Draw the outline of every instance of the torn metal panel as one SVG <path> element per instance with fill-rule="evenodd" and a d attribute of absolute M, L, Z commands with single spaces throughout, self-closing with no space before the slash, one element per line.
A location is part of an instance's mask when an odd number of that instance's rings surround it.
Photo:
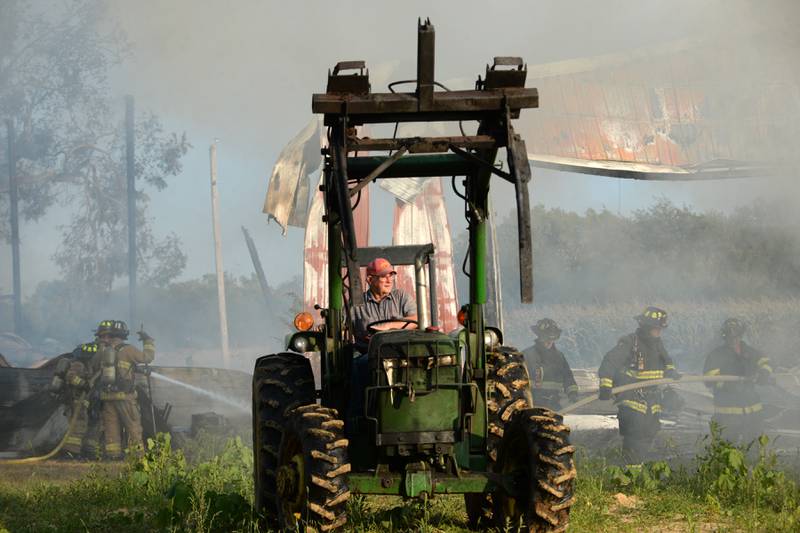
<path fill-rule="evenodd" d="M 755 164 L 733 161 L 714 161 L 707 164 L 681 167 L 621 161 L 596 161 L 567 157 L 563 157 L 539 154 L 528 154 L 528 159 L 531 165 L 535 167 L 570 172 L 637 180 L 690 181 L 744 178 L 756 176 L 768 176 L 778 173 L 781 168 L 775 165 Z"/>
<path fill-rule="evenodd" d="M 316 305 L 323 308 L 328 306 L 328 298 L 327 253 L 328 249 L 327 240 L 327 225 L 321 221 L 324 214 L 324 194 L 317 189 L 312 199 L 305 233 L 304 246 L 304 302 L 305 310 L 312 313 L 316 320 L 321 322 L 321 318 L 318 312 L 314 311 Z"/>
<path fill-rule="evenodd" d="M 398 178 L 396 179 L 388 179 L 379 181 L 379 186 L 390 193 L 403 202 L 407 204 L 412 204 L 425 187 L 427 182 L 430 178 Z"/>
<path fill-rule="evenodd" d="M 320 121 L 315 117 L 305 128 L 288 143 L 281 152 L 273 168 L 264 205 L 263 212 L 267 214 L 279 224 L 285 234 L 288 225 L 304 227 L 307 216 L 308 204 L 308 173 L 319 167 L 321 159 L 319 149 Z"/>
<path fill-rule="evenodd" d="M 700 165 L 722 161 L 744 163 L 727 165 L 734 170 L 730 177 L 758 176 L 763 162 L 784 164 L 797 161 L 794 147 L 800 131 L 800 88 L 789 58 L 796 57 L 786 50 L 743 51 L 739 43 L 712 44 L 683 41 L 625 53 L 574 60 L 532 67 L 529 73 L 542 98 L 542 107 L 518 128 L 525 133 L 529 150 L 547 165 L 555 158 L 596 161 L 603 175 L 648 179 L 694 179 L 694 173 L 713 179 L 730 175 L 693 171 Z M 633 165 L 615 167 L 608 162 L 625 162 Z M 660 166 L 683 170 L 654 170 Z M 649 165 L 643 169 L 634 165 Z"/>
<path fill-rule="evenodd" d="M 322 218 L 325 213 L 324 196 L 317 185 L 314 190 L 305 226 L 304 249 L 304 294 L 303 301 L 305 310 L 311 313 L 317 323 L 321 323 L 322 319 L 314 305 L 324 308 L 328 306 L 328 286 L 327 265 L 328 243 L 327 225 L 323 223 Z M 351 200 L 356 207 L 353 212 L 353 216 L 356 235 L 356 242 L 358 247 L 365 247 L 369 245 L 370 233 L 369 221 L 370 203 L 369 186 L 361 190 L 359 195 Z M 320 128 L 319 147 L 325 146 L 327 141 Z M 360 128 L 361 135 L 366 135 L 366 128 Z M 362 287 L 365 275 L 362 271 Z"/>
<path fill-rule="evenodd" d="M 457 320 L 458 304 L 458 296 L 456 283 L 455 270 L 450 228 L 446 210 L 441 182 L 441 178 L 430 180 L 423 193 L 431 234 L 431 238 L 435 251 L 437 292 L 436 293 L 439 323 L 443 332 L 449 332 L 459 327 Z"/>
<path fill-rule="evenodd" d="M 433 243 L 435 251 L 437 289 L 436 294 L 439 325 L 445 333 L 458 328 L 457 316 L 458 306 L 451 237 L 440 179 L 428 179 L 424 185 L 422 192 L 411 203 L 398 202 L 395 208 L 393 239 L 393 245 L 424 244 Z M 414 266 L 397 266 L 397 286 L 411 294 L 415 291 Z M 424 276 L 428 284 L 427 270 Z M 386 180 L 394 182 L 403 180 Z"/>

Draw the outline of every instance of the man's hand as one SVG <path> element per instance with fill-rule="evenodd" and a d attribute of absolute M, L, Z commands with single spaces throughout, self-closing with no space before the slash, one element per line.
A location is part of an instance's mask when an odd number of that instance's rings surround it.
<path fill-rule="evenodd" d="M 151 336 L 144 331 L 140 329 L 137 333 L 139 340 L 143 342 L 151 341 L 155 340 Z"/>
<path fill-rule="evenodd" d="M 610 400 L 612 396 L 612 392 L 611 394 L 612 389 L 609 387 L 601 387 L 599 391 L 599 399 L 602 400 Z"/>

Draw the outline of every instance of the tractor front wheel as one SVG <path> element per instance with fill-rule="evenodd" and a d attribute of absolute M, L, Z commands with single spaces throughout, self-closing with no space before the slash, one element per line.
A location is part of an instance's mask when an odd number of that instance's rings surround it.
<path fill-rule="evenodd" d="M 575 448 L 569 441 L 569 428 L 563 424 L 563 417 L 549 409 L 533 408 L 517 412 L 506 427 L 498 452 L 496 471 L 507 479 L 506 490 L 500 490 L 493 495 L 495 524 L 500 530 L 550 533 L 563 532 L 568 528 L 570 508 L 574 501 L 574 486 L 576 474 L 573 459 Z"/>
<path fill-rule="evenodd" d="M 255 491 L 255 504 L 260 520 L 265 527 L 274 527 L 277 523 L 278 508 L 276 504 L 277 496 L 276 482 L 279 450 L 289 413 L 300 405 L 315 404 L 315 389 L 313 375 L 309 360 L 300 353 L 280 353 L 261 357 L 256 362 L 253 379 L 253 440 Z"/>
<path fill-rule="evenodd" d="M 487 354 L 488 399 L 487 397 L 488 420 L 487 450 L 490 470 L 494 471 L 499 446 L 504 434 L 505 427 L 517 411 L 532 407 L 532 400 L 529 375 L 523 354 L 512 347 L 500 347 Z M 476 494 L 465 494 L 465 503 L 468 519 L 468 524 L 471 529 L 482 530 L 490 526 L 493 521 L 493 503 L 491 494 L 474 493 Z"/>
<path fill-rule="evenodd" d="M 351 468 L 347 452 L 348 440 L 343 437 L 344 422 L 338 418 L 336 410 L 313 404 L 296 408 L 289 415 L 279 453 L 277 475 L 277 503 L 280 531 L 304 531 L 304 526 L 312 525 L 320 531 L 332 531 L 346 524 L 346 505 L 350 495 L 347 484 L 347 476 Z"/>

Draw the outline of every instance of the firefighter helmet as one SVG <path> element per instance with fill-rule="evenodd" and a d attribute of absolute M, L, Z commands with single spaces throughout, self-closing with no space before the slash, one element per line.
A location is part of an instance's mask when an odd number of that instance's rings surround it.
<path fill-rule="evenodd" d="M 736 318 L 728 318 L 723 323 L 721 329 L 722 338 L 729 339 L 739 338 L 743 336 L 747 328 L 746 323 L 743 321 Z"/>
<path fill-rule="evenodd" d="M 650 306 L 645 309 L 641 314 L 634 317 L 641 327 L 666 328 L 668 324 L 666 311 L 662 309 Z"/>
<path fill-rule="evenodd" d="M 98 325 L 95 331 L 95 336 L 99 337 L 100 335 L 107 334 L 111 334 L 113 330 L 115 320 L 102 320 Z"/>
<path fill-rule="evenodd" d="M 127 339 L 129 333 L 129 329 L 124 321 L 114 320 L 102 320 L 95 332 L 96 337 L 104 334 L 123 339 Z"/>
<path fill-rule="evenodd" d="M 538 321 L 531 329 L 538 337 L 545 341 L 550 340 L 554 341 L 559 339 L 562 331 L 554 320 L 549 318 L 545 318 Z"/>
<path fill-rule="evenodd" d="M 75 351 L 76 354 L 79 359 L 91 359 L 97 353 L 98 347 L 97 343 L 85 343 L 80 345 Z"/>

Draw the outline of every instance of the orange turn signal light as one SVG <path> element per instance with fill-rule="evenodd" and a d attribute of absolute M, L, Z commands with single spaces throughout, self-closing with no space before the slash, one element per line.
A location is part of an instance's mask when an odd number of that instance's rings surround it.
<path fill-rule="evenodd" d="M 294 319 L 294 324 L 295 328 L 299 331 L 307 331 L 311 329 L 314 324 L 314 320 L 311 314 L 307 312 L 301 312 L 296 315 Z"/>
<path fill-rule="evenodd" d="M 465 327 L 466 327 L 468 319 L 468 306 L 464 306 L 458 311 L 457 316 L 457 320 L 459 324 Z"/>

